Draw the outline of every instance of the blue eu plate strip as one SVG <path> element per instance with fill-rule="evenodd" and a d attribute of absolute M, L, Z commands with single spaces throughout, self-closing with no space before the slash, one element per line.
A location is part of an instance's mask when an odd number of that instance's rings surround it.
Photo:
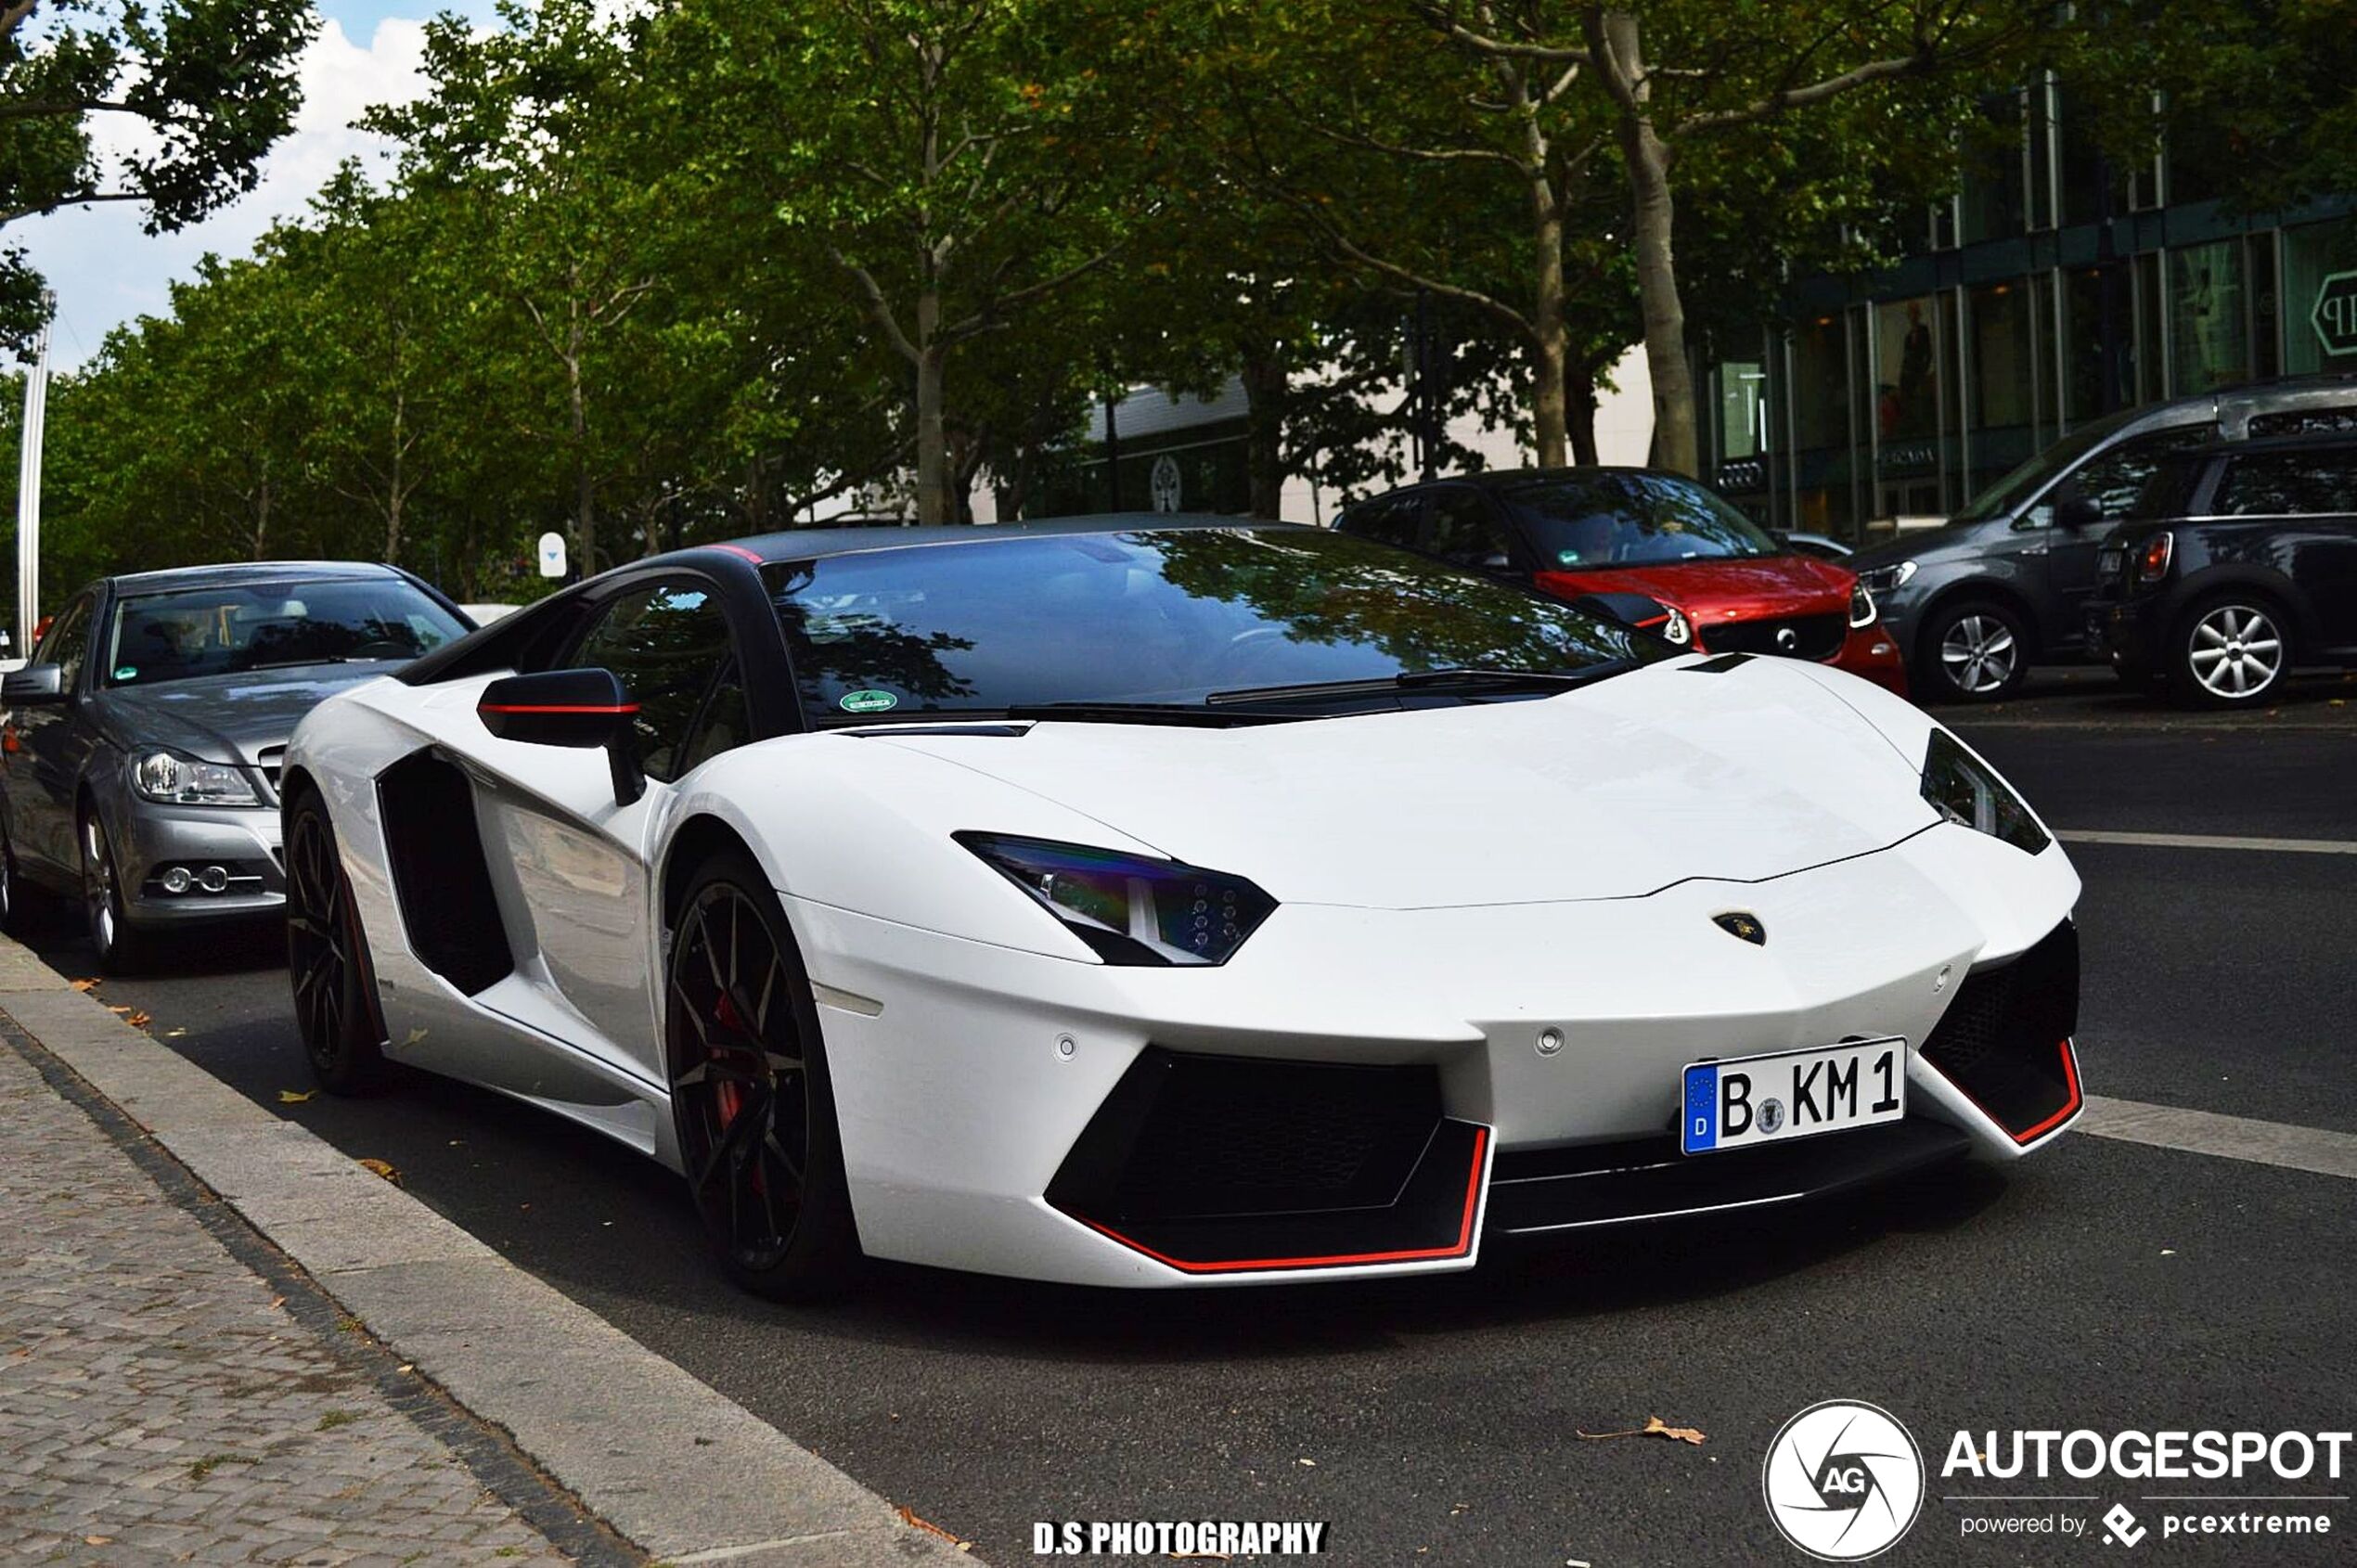
<path fill-rule="evenodd" d="M 1683 1152 L 1692 1153 L 1714 1150 L 1718 1141 L 1719 1068 L 1707 1064 L 1688 1067 L 1684 1074 L 1684 1112 L 1681 1121 L 1681 1144 Z"/>

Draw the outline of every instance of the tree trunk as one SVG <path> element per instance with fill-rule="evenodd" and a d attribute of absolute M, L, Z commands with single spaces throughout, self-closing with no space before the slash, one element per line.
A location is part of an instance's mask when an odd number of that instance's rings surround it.
<path fill-rule="evenodd" d="M 254 522 L 251 541 L 251 559 L 258 561 L 266 559 L 272 507 L 272 487 L 268 473 L 267 455 L 264 456 L 262 476 L 255 493 Z"/>
<path fill-rule="evenodd" d="M 1564 220 L 1561 204 L 1549 167 L 1549 150 L 1536 113 L 1526 116 L 1526 159 L 1536 264 L 1532 305 L 1533 405 L 1537 466 L 1560 469 L 1568 461 L 1566 422 L 1567 330 L 1565 318 Z"/>
<path fill-rule="evenodd" d="M 396 392 L 393 407 L 393 436 L 389 456 L 389 481 L 386 512 L 386 531 L 382 560 L 388 564 L 396 564 L 402 542 L 404 505 L 406 395 Z"/>
<path fill-rule="evenodd" d="M 1583 366 L 1568 374 L 1566 392 L 1569 440 L 1573 463 L 1583 466 L 1596 465 L 1600 460 L 1595 437 L 1595 406 L 1596 388 L 1592 371 Z"/>
<path fill-rule="evenodd" d="M 1256 342 L 1245 347 L 1240 374 L 1248 401 L 1246 451 L 1248 484 L 1247 509 L 1255 520 L 1281 521 L 1285 471 L 1284 452 L 1285 396 L 1289 382 L 1283 350 L 1274 342 Z"/>
<path fill-rule="evenodd" d="M 1659 137 L 1646 107 L 1649 102 L 1638 19 L 1629 12 L 1607 13 L 1604 25 L 1613 58 L 1610 64 L 1629 85 L 1633 107 L 1624 106 L 1619 131 L 1632 201 L 1632 237 L 1655 413 L 1655 462 L 1664 469 L 1689 475 L 1698 475 L 1699 460 L 1695 406 L 1673 249 L 1675 207 L 1670 177 L 1670 149 Z"/>
<path fill-rule="evenodd" d="M 574 504 L 573 568 L 584 577 L 597 571 L 594 489 L 587 452 L 586 393 L 582 366 L 583 331 L 577 297 L 568 302 L 569 318 L 566 359 L 570 428 L 573 461 Z"/>
<path fill-rule="evenodd" d="M 956 519 L 945 417 L 946 351 L 936 341 L 941 307 L 938 290 L 928 282 L 918 298 L 915 372 L 918 462 L 917 482 L 918 521 L 923 524 L 955 522 Z"/>

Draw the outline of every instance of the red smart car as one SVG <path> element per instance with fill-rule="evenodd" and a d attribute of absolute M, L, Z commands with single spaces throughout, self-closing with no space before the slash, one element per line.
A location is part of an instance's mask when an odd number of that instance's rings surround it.
<path fill-rule="evenodd" d="M 1829 662 L 1905 695 L 1907 681 L 1899 649 L 1878 623 L 1874 605 L 1854 572 L 1836 562 L 1793 551 L 1708 489 L 1681 476 L 1638 469 L 1587 468 L 1487 472 L 1403 488 L 1352 506 L 1336 522 L 1337 529 L 1520 581 L 1565 600 L 1596 597 L 1618 610 L 1647 598 L 1659 606 L 1622 616 L 1702 651 L 1778 654 Z"/>

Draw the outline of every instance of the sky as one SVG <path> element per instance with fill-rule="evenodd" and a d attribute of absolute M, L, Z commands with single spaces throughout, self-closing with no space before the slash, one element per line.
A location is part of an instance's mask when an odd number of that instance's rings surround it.
<path fill-rule="evenodd" d="M 406 101 L 422 92 L 423 20 L 437 10 L 453 9 L 483 25 L 492 20 L 490 0 L 319 0 L 323 24 L 300 64 L 304 100 L 294 131 L 265 157 L 258 187 L 234 204 L 178 234 L 149 238 L 142 232 L 135 205 L 120 203 L 61 212 L 9 225 L 8 239 L 23 241 L 32 263 L 45 275 L 58 299 L 51 346 L 53 366 L 70 369 L 95 354 L 111 327 L 169 309 L 168 282 L 189 276 L 202 254 L 243 255 L 275 218 L 298 214 L 341 159 L 356 155 L 388 169 L 390 153 L 380 139 L 352 129 L 351 122 L 371 103 Z"/>

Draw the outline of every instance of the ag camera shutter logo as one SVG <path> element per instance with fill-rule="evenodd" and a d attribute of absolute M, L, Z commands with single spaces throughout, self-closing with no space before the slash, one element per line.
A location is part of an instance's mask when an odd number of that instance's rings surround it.
<path fill-rule="evenodd" d="M 1876 1406 L 1833 1399 L 1808 1407 L 1786 1421 L 1771 1443 L 1763 1466 L 1762 1489 L 1771 1518 L 1784 1537 L 1803 1552 L 1821 1561 L 1844 1562 L 1866 1560 L 1887 1549 L 1905 1535 L 1919 1513 L 1926 1487 L 1920 1448 L 1901 1422 Z"/>

